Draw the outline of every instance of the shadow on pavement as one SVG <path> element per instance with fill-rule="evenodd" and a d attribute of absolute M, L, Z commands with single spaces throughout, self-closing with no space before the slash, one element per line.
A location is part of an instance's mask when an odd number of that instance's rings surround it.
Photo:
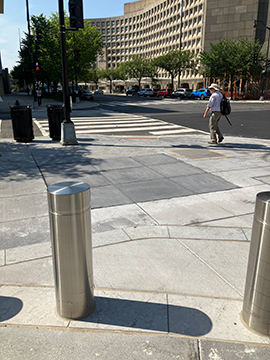
<path fill-rule="evenodd" d="M 20 299 L 13 297 L 0 296 L 0 322 L 2 322 L 10 319 L 17 315 L 22 309 L 23 307 L 23 303 Z"/>
<path fill-rule="evenodd" d="M 204 335 L 210 332 L 212 328 L 212 320 L 203 312 L 193 308 L 155 303 L 103 297 L 95 297 L 96 304 L 96 308 L 93 314 L 86 318 L 83 322 L 115 326 L 129 327 L 138 329 L 167 332 L 196 337 Z"/>

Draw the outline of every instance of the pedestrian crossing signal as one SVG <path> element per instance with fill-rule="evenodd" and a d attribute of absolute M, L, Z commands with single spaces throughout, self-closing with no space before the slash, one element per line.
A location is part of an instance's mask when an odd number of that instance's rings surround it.
<path fill-rule="evenodd" d="M 40 64 L 36 63 L 35 70 L 38 72 L 40 69 L 39 65 Z"/>

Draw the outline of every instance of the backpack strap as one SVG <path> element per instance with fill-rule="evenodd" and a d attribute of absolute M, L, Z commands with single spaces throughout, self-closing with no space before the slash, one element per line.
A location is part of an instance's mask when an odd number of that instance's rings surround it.
<path fill-rule="evenodd" d="M 232 126 L 232 124 L 227 116 L 228 115 L 224 115 L 226 118 L 229 124 Z"/>

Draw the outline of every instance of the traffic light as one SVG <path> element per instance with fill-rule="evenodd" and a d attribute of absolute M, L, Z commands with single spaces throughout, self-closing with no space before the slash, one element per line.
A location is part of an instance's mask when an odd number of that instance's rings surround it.
<path fill-rule="evenodd" d="M 269 68 L 270 66 L 270 59 L 267 59 L 266 62 L 266 67 Z"/>
<path fill-rule="evenodd" d="M 40 67 L 38 62 L 36 62 L 36 64 L 35 68 L 36 72 L 39 72 L 40 71 Z"/>
<path fill-rule="evenodd" d="M 253 60 L 253 64 L 257 64 L 258 62 L 258 54 L 256 53 L 254 53 Z"/>
<path fill-rule="evenodd" d="M 43 41 L 42 40 L 42 31 L 40 29 L 36 29 L 36 33 L 35 48 L 35 53 L 37 56 L 41 54 L 40 49 L 40 45 L 41 45 Z"/>
<path fill-rule="evenodd" d="M 79 61 L 81 56 L 81 53 L 79 49 L 76 49 L 75 54 L 76 52 L 76 61 Z"/>
<path fill-rule="evenodd" d="M 83 5 L 82 0 L 69 0 L 69 4 L 70 22 L 70 27 L 73 28 L 79 29 L 80 28 L 84 28 L 83 9 Z"/>

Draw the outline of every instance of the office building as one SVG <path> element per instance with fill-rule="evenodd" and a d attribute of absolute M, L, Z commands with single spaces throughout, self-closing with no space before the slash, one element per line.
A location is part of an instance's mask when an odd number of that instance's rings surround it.
<path fill-rule="evenodd" d="M 242 37 L 250 39 L 259 39 L 263 45 L 266 41 L 268 33 L 262 23 L 266 24 L 269 17 L 269 0 L 141 0 L 124 4 L 124 15 L 115 17 L 94 19 L 87 19 L 103 34 L 104 48 L 104 56 L 98 60 L 97 66 L 109 68 L 117 66 L 123 62 L 130 61 L 135 54 L 145 57 L 154 58 L 173 50 L 181 49 L 188 50 L 197 55 L 203 50 L 209 51 L 211 43 L 216 43 L 220 40 L 228 37 L 238 41 Z M 203 85 L 203 78 L 199 75 L 195 75 L 188 71 L 184 71 L 181 75 L 181 83 L 188 83 L 191 88 L 195 89 Z M 159 74 L 160 82 L 163 87 L 170 82 L 170 76 L 162 70 Z M 258 27 L 254 30 L 253 25 L 254 20 L 258 20 Z"/>

